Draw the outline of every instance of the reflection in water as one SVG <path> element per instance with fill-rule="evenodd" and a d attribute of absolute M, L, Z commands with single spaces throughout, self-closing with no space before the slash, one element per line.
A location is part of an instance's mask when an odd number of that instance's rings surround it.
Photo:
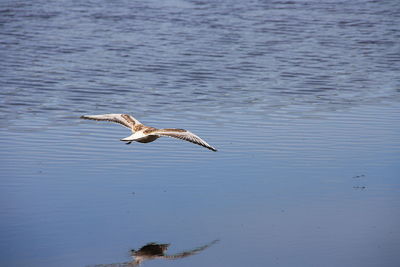
<path fill-rule="evenodd" d="M 94 267 L 115 267 L 120 266 L 118 267 L 129 266 L 136 266 L 140 265 L 144 261 L 154 259 L 168 259 L 172 260 L 177 259 L 188 257 L 198 253 L 206 249 L 212 245 L 218 242 L 220 240 L 215 240 L 207 244 L 193 249 L 170 255 L 165 254 L 170 244 L 159 244 L 152 242 L 145 245 L 138 250 L 131 250 L 131 255 L 134 259 L 132 261 L 123 263 L 103 264 L 91 266 Z"/>

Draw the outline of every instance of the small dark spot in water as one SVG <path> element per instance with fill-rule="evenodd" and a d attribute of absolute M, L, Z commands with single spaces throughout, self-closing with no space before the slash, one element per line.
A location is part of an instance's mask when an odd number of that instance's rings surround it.
<path fill-rule="evenodd" d="M 359 175 L 353 176 L 353 178 L 361 178 L 366 176 L 363 174 Z"/>
<path fill-rule="evenodd" d="M 353 186 L 353 189 L 359 190 L 363 190 L 366 189 L 366 186 Z"/>

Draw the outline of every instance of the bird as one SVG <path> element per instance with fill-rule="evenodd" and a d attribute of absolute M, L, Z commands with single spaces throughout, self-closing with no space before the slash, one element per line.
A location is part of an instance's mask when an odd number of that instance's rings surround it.
<path fill-rule="evenodd" d="M 166 252 L 170 245 L 171 244 L 160 244 L 153 242 L 149 243 L 137 250 L 131 249 L 131 256 L 134 257 L 134 262 L 138 264 L 146 260 L 153 259 L 167 259 L 171 260 L 183 258 L 191 256 L 196 254 L 206 249 L 219 241 L 218 239 L 204 245 L 196 248 L 171 255 L 166 255 Z"/>
<path fill-rule="evenodd" d="M 153 242 L 147 244 L 142 247 L 138 250 L 131 249 L 130 253 L 134 260 L 128 262 L 108 264 L 97 264 L 92 267 L 135 267 L 140 266 L 141 263 L 148 260 L 159 259 L 174 260 L 188 257 L 199 253 L 216 243 L 220 241 L 217 239 L 207 244 L 193 249 L 170 255 L 166 254 L 170 244 L 161 244 Z"/>
<path fill-rule="evenodd" d="M 79 118 L 84 119 L 100 121 L 108 121 L 118 123 L 130 129 L 133 134 L 119 140 L 126 142 L 126 144 L 130 144 L 133 142 L 147 143 L 152 142 L 159 138 L 163 136 L 171 137 L 191 142 L 198 145 L 202 146 L 212 151 L 216 152 L 217 150 L 202 139 L 196 135 L 187 130 L 183 129 L 169 128 L 159 129 L 152 127 L 146 126 L 132 116 L 127 114 L 103 114 L 101 115 L 83 115 Z"/>

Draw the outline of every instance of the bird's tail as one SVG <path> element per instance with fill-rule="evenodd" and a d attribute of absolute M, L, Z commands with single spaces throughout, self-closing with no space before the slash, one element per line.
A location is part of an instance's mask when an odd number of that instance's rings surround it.
<path fill-rule="evenodd" d="M 119 140 L 122 141 L 127 142 L 131 142 L 135 140 L 136 138 L 136 136 L 133 136 L 136 134 L 133 134 L 129 136 L 121 139 Z"/>

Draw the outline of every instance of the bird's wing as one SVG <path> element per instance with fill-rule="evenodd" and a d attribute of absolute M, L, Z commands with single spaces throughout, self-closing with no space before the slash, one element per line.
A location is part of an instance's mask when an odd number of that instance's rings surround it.
<path fill-rule="evenodd" d="M 220 240 L 215 240 L 211 242 L 210 243 L 197 248 L 179 253 L 171 255 L 165 255 L 161 258 L 168 259 L 173 259 L 171 260 L 188 257 L 192 255 L 196 254 L 206 249 L 219 241 Z"/>
<path fill-rule="evenodd" d="M 158 129 L 151 132 L 152 135 L 167 136 L 180 139 L 194 143 L 207 148 L 213 151 L 217 151 L 217 150 L 206 142 L 196 135 L 186 130 L 182 129 Z"/>
<path fill-rule="evenodd" d="M 85 119 L 101 121 L 109 121 L 118 123 L 132 130 L 133 131 L 134 126 L 137 125 L 141 124 L 140 122 L 133 117 L 127 114 L 105 114 L 101 115 L 84 115 L 79 118 Z"/>
<path fill-rule="evenodd" d="M 103 264 L 89 265 L 86 267 L 136 267 L 140 265 L 138 264 L 141 264 L 134 261 L 130 261 L 132 262 L 117 263 L 107 264 Z"/>

